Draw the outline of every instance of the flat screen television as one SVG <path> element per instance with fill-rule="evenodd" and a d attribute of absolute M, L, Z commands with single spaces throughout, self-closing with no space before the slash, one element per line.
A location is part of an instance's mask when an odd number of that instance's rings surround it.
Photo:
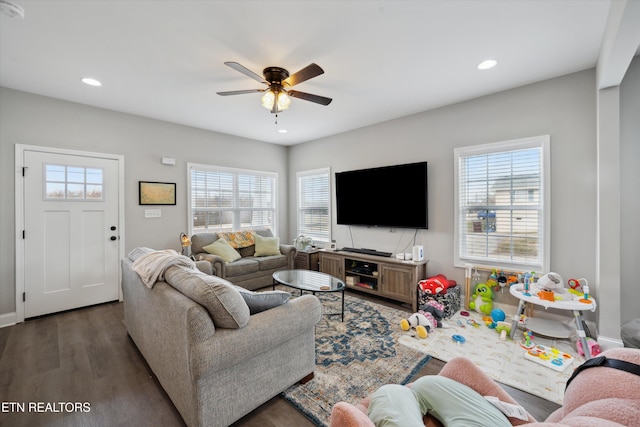
<path fill-rule="evenodd" d="M 414 163 L 340 172 L 335 173 L 337 223 L 344 225 L 354 225 L 399 228 L 405 228 L 428 229 L 428 219 L 427 162 Z"/>

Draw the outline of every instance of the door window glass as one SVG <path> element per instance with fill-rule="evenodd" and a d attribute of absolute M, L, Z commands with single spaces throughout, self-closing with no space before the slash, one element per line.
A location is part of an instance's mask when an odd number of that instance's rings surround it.
<path fill-rule="evenodd" d="M 72 166 L 45 164 L 45 200 L 103 200 L 104 183 L 103 181 L 104 171 L 100 168 L 96 168 L 77 166 Z"/>

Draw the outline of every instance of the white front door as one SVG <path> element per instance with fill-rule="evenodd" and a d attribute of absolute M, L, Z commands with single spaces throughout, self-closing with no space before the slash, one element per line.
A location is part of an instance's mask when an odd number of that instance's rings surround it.
<path fill-rule="evenodd" d="M 26 318 L 119 299 L 119 243 L 120 227 L 119 222 L 119 160 L 115 159 L 25 149 L 24 154 L 24 285 L 24 314 Z"/>

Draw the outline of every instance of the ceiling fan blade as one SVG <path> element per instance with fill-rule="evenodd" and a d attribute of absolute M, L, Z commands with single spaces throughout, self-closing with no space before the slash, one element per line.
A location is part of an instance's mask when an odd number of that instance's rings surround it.
<path fill-rule="evenodd" d="M 289 96 L 320 104 L 325 106 L 330 104 L 332 102 L 332 98 L 329 98 L 317 95 L 296 91 L 290 90 L 286 92 Z"/>
<path fill-rule="evenodd" d="M 284 84 L 291 87 L 305 81 L 324 73 L 324 71 L 321 67 L 314 63 L 313 63 L 295 73 L 283 81 L 283 85 Z"/>
<path fill-rule="evenodd" d="M 231 91 L 217 92 L 217 94 L 222 96 L 237 95 L 243 94 L 260 92 L 264 92 L 266 90 L 260 89 L 251 89 L 247 90 L 241 90 Z"/>
<path fill-rule="evenodd" d="M 261 76 L 248 69 L 242 65 L 236 62 L 225 62 L 224 64 L 245 75 L 261 83 L 269 85 L 268 84 L 268 82 Z"/>

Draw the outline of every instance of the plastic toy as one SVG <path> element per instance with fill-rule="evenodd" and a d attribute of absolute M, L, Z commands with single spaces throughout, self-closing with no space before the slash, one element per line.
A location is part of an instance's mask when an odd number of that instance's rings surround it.
<path fill-rule="evenodd" d="M 540 300 L 544 300 L 551 301 L 551 302 L 555 301 L 555 294 L 553 291 L 541 290 L 542 291 L 538 292 L 538 298 L 539 296 Z"/>
<path fill-rule="evenodd" d="M 601 349 L 599 345 L 595 340 L 591 338 L 587 338 L 587 344 L 589 348 L 590 353 L 592 357 L 595 357 L 601 353 Z M 584 353 L 581 340 L 578 340 L 576 345 L 578 353 L 582 356 L 584 356 Z"/>
<path fill-rule="evenodd" d="M 530 292 L 531 281 L 532 279 L 529 273 L 525 273 L 523 277 L 523 295 L 527 296 L 531 296 Z"/>
<path fill-rule="evenodd" d="M 466 341 L 466 340 L 463 336 L 456 334 L 452 336 L 452 338 L 456 343 L 461 344 L 465 343 Z"/>
<path fill-rule="evenodd" d="M 525 358 L 532 361 L 557 371 L 562 372 L 572 363 L 573 358 L 570 354 L 562 352 L 555 348 L 542 345 L 536 345 L 528 350 L 525 354 Z"/>
<path fill-rule="evenodd" d="M 467 319 L 467 324 L 468 324 L 472 326 L 477 328 L 480 327 L 480 324 L 474 320 L 473 319 L 469 319 L 468 321 Z"/>
<path fill-rule="evenodd" d="M 586 285 L 583 285 L 583 289 L 584 293 L 583 298 L 582 297 L 579 301 L 583 303 L 591 303 L 589 295 L 589 289 L 588 284 L 584 284 Z"/>
<path fill-rule="evenodd" d="M 569 279 L 567 283 L 569 287 L 568 291 L 571 293 L 582 296 L 583 295 L 582 288 L 582 283 L 587 283 L 586 279 L 582 278 L 580 279 Z"/>
<path fill-rule="evenodd" d="M 496 308 L 491 311 L 491 317 L 493 321 L 497 323 L 498 322 L 503 321 L 506 319 L 506 315 L 502 309 Z"/>
<path fill-rule="evenodd" d="M 484 314 L 490 314 L 493 308 L 493 293 L 490 287 L 485 284 L 477 284 L 475 290 L 475 292 L 473 293 L 469 308 L 479 313 Z"/>
<path fill-rule="evenodd" d="M 495 328 L 496 332 L 500 334 L 501 340 L 502 338 L 503 332 L 506 332 L 506 335 L 509 335 L 511 331 L 511 323 L 504 321 L 498 321 Z"/>
<path fill-rule="evenodd" d="M 520 345 L 524 348 L 528 350 L 536 346 L 532 339 L 533 338 L 533 334 L 530 330 L 526 330 L 524 333 L 524 337 L 522 341 L 521 339 Z"/>
<path fill-rule="evenodd" d="M 492 269 L 492 271 L 489 277 L 486 282 L 486 285 L 490 287 L 491 288 L 495 288 L 496 292 L 499 288 L 498 284 L 498 280 L 497 273 L 495 269 Z"/>

